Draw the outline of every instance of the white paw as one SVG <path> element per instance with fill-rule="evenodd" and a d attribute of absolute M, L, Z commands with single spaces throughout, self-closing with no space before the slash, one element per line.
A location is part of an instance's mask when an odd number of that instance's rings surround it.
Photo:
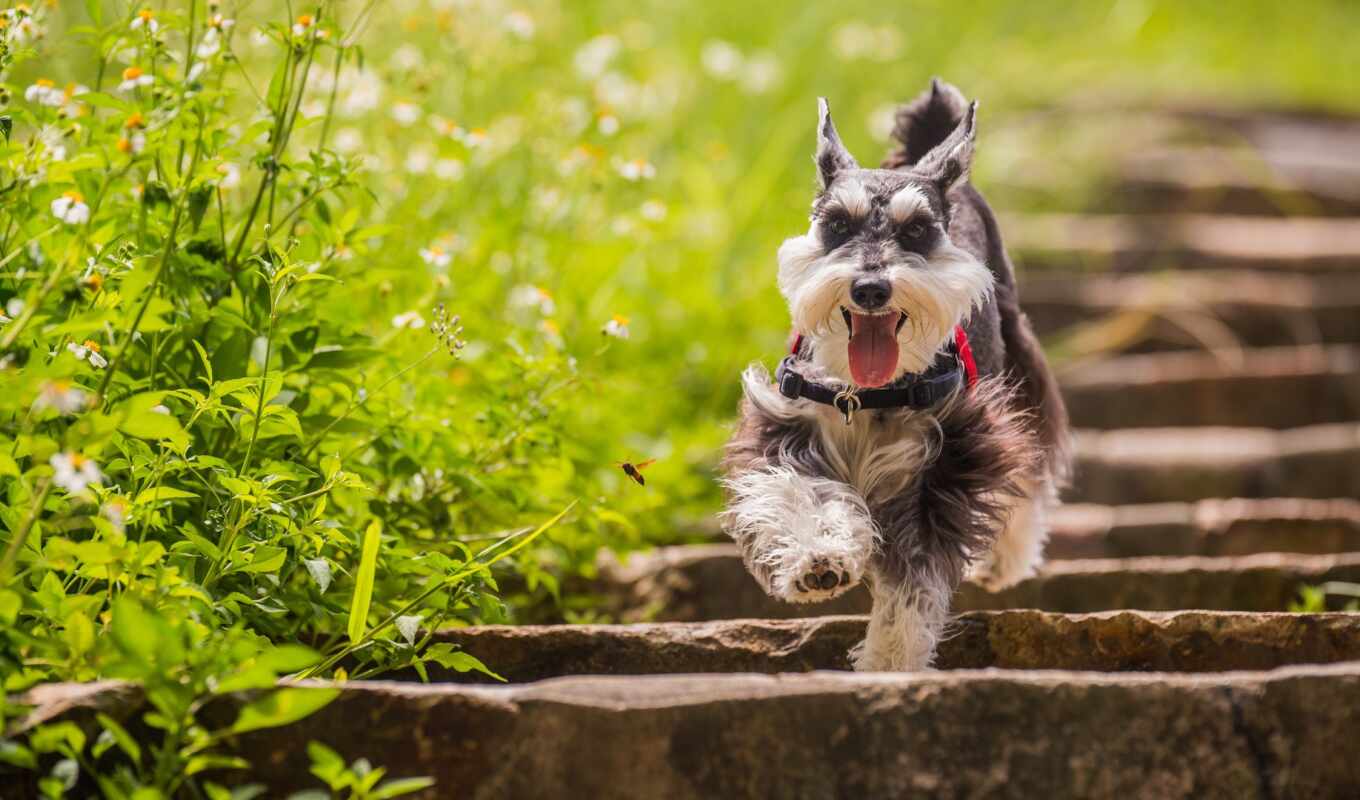
<path fill-rule="evenodd" d="M 814 553 L 806 554 L 793 561 L 787 568 L 777 571 L 772 577 L 772 587 L 779 598 L 790 603 L 810 603 L 826 601 L 844 593 L 858 583 L 862 577 L 862 566 L 850 559 L 838 554 Z"/>
<path fill-rule="evenodd" d="M 966 578 L 989 592 L 996 592 L 1010 587 L 1035 574 L 1036 566 L 1028 559 L 1012 558 L 1007 555 L 993 550 L 972 563 Z"/>

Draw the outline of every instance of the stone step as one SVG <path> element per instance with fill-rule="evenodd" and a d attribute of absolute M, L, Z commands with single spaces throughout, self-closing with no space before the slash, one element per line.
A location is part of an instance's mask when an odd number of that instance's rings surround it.
<path fill-rule="evenodd" d="M 1255 498 L 1288 497 L 1324 498 L 1360 496 L 1360 423 L 1339 423 L 1276 431 L 1262 428 L 1141 428 L 1105 431 L 1079 430 L 1076 436 L 1077 464 L 1071 487 L 1063 494 L 1069 501 L 1113 505 L 1168 502 L 1188 502 L 1209 498 Z"/>
<path fill-rule="evenodd" d="M 959 611 L 1028 608 L 1061 613 L 1085 613 L 1124 609 L 1159 611 L 1194 609 L 1233 611 L 1283 611 L 1297 598 L 1299 587 L 1331 581 L 1360 581 L 1360 553 L 1333 555 L 1267 554 L 1236 557 L 1159 557 L 1054 561 L 1045 565 L 1040 575 L 993 594 L 966 582 L 955 597 L 954 608 Z M 605 563 L 597 586 L 606 610 L 622 621 L 695 621 L 754 618 L 784 619 L 869 612 L 868 592 L 861 586 L 829 602 L 818 604 L 788 604 L 768 596 L 745 570 L 734 544 L 669 546 L 633 555 L 622 563 Z"/>
<path fill-rule="evenodd" d="M 1033 669 L 1197 672 L 1270 669 L 1293 664 L 1360 660 L 1360 614 L 1326 614 L 1116 611 L 1098 614 L 1067 615 L 1028 610 L 963 613 L 940 644 L 935 664 L 938 669 Z M 491 666 L 506 680 L 518 683 L 572 675 L 595 674 L 620 675 L 747 672 L 778 673 L 850 668 L 847 652 L 865 636 L 866 616 L 833 616 L 791 620 L 734 620 L 688 623 L 648 623 L 625 625 L 478 626 L 440 631 L 435 640 L 453 644 Z M 460 673 L 435 666 L 427 673 L 432 682 L 490 682 L 491 678 L 476 672 Z"/>
<path fill-rule="evenodd" d="M 1360 222 L 1353 218 L 1280 218 L 1194 214 L 1094 215 L 1056 214 L 1010 215 L 1001 222 L 1008 246 L 1024 272 L 1077 269 L 1083 271 L 1170 269 L 1256 269 L 1300 273 L 1348 271 L 1360 269 Z"/>
<path fill-rule="evenodd" d="M 1349 797 L 1360 783 L 1353 713 L 1360 696 L 1360 664 L 1347 663 L 1203 675 L 981 670 L 904 674 L 587 676 L 500 687 L 357 681 L 341 684 L 336 699 L 317 713 L 283 727 L 234 736 L 237 752 L 252 763 L 250 780 L 268 785 L 271 797 L 314 786 L 305 744 L 322 741 L 348 760 L 365 757 L 395 777 L 427 775 L 436 783 L 419 797 L 788 798 L 917 796 L 1237 798 L 1249 796 Z M 113 717 L 126 719 L 142 708 L 109 701 L 113 687 L 56 684 L 35 691 L 41 718 L 86 722 L 101 703 Z M 224 713 L 243 699 L 226 698 Z"/>
<path fill-rule="evenodd" d="M 1021 287 L 1022 305 L 1042 337 L 1054 337 L 1077 325 L 1117 317 L 1119 322 L 1107 321 L 1103 338 L 1118 335 L 1118 348 L 1175 349 L 1240 346 L 1301 345 L 1321 343 L 1360 343 L 1360 278 L 1348 275 L 1307 276 L 1247 271 L 1205 271 L 1190 272 L 1122 273 L 1095 275 L 1034 273 L 1025 277 Z"/>
<path fill-rule="evenodd" d="M 1342 345 L 1262 348 L 1236 352 L 1185 352 L 1122 356 L 1082 364 L 1064 364 L 1060 378 L 1074 426 L 1100 429 L 1206 425 L 1281 428 L 1360 420 L 1360 348 Z"/>
<path fill-rule="evenodd" d="M 1360 551 L 1360 501 L 1352 499 L 1315 500 L 1288 498 L 1258 500 L 1240 499 L 1116 506 L 1077 504 L 1062 505 L 1050 516 L 1051 532 L 1045 553 L 1050 560 L 1123 558 L 1163 555 L 1208 556 L 1235 556 L 1266 552 L 1293 552 L 1315 554 Z"/>
<path fill-rule="evenodd" d="M 1142 151 L 1124 161 L 1110 196 L 1110 203 L 1124 210 L 1164 213 L 1208 213 L 1283 216 L 1360 216 L 1360 160 L 1294 149 L 1261 151 L 1250 147 L 1234 148 L 1221 147 L 1166 147 Z"/>

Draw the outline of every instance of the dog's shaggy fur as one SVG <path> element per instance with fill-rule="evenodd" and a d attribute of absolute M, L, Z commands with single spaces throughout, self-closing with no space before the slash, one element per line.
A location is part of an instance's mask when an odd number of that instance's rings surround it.
<path fill-rule="evenodd" d="M 723 519 L 753 575 L 772 595 L 791 602 L 816 602 L 834 597 L 866 579 L 875 603 L 866 640 L 852 654 L 857 669 L 900 670 L 927 668 L 947 619 L 950 599 L 971 563 L 974 577 L 990 587 L 1006 586 L 1033 572 L 1041 559 L 1046 514 L 1068 472 L 1067 419 L 1062 400 L 1018 300 L 1011 268 L 990 208 L 967 182 L 975 134 L 975 110 L 956 89 L 936 80 L 928 91 L 900 109 L 895 135 L 899 143 L 880 169 L 861 169 L 839 141 L 824 101 L 821 105 L 815 161 L 819 181 L 810 230 L 780 247 L 778 280 L 797 330 L 806 336 L 795 365 L 804 378 L 835 388 L 857 389 L 849 348 L 854 324 L 896 313 L 897 366 L 881 379 L 890 384 L 930 368 L 963 324 L 973 349 L 981 380 L 928 410 L 894 409 L 857 413 L 849 423 L 831 406 L 783 396 L 760 364 L 746 370 L 740 422 L 724 461 L 728 506 Z M 884 287 L 874 307 L 862 304 L 855 289 L 865 279 Z"/>

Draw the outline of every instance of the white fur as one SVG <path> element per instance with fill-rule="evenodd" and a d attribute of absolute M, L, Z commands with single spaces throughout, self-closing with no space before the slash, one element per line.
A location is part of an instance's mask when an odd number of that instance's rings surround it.
<path fill-rule="evenodd" d="M 1043 551 L 1048 538 L 1048 512 L 1057 505 L 1057 492 L 1049 480 L 1039 484 L 1029 483 L 1022 487 L 1024 493 L 1010 500 L 1011 510 L 1005 526 L 994 541 L 990 550 L 973 564 L 968 577 L 990 591 L 996 591 L 1013 585 L 1026 578 L 1034 575 L 1043 562 Z"/>
<path fill-rule="evenodd" d="M 862 184 L 855 182 L 841 182 L 832 187 L 828 192 L 830 198 L 844 209 L 846 213 L 855 218 L 862 219 L 868 215 L 871 209 L 872 203 L 869 193 Z"/>
<path fill-rule="evenodd" d="M 888 213 L 895 222 L 904 222 L 920 211 L 928 209 L 929 201 L 925 194 L 915 186 L 906 186 L 893 195 L 888 204 Z"/>
<path fill-rule="evenodd" d="M 909 372 L 921 372 L 928 368 L 958 326 L 986 301 L 993 290 L 993 274 L 971 255 L 946 241 L 927 258 L 911 253 L 897 253 L 898 258 L 885 266 L 880 273 L 892 286 L 890 308 L 909 315 L 898 335 L 900 356 L 892 381 Z M 857 259 L 824 253 L 814 224 L 807 234 L 785 240 L 779 251 L 778 286 L 787 300 L 795 329 L 804 334 L 813 348 L 815 363 L 844 383 L 852 384 L 848 360 L 849 332 L 839 309 L 854 307 L 849 295 L 852 282 L 863 273 Z"/>
<path fill-rule="evenodd" d="M 749 565 L 767 576 L 769 593 L 788 602 L 818 602 L 839 595 L 859 582 L 877 545 L 877 532 L 863 500 L 847 486 L 834 480 L 804 476 L 788 467 L 773 467 L 762 470 L 754 470 L 730 478 L 726 483 L 731 498 L 723 519 L 728 531 L 748 555 Z M 835 574 L 848 573 L 849 582 L 827 589 L 806 586 L 799 580 L 816 569 L 831 569 Z"/>
<path fill-rule="evenodd" d="M 949 616 L 949 605 L 952 592 L 949 580 L 942 575 L 923 575 L 915 584 L 907 585 L 871 578 L 870 582 L 873 604 L 865 639 L 850 652 L 852 663 L 857 671 L 918 671 L 930 668 L 937 645 Z"/>

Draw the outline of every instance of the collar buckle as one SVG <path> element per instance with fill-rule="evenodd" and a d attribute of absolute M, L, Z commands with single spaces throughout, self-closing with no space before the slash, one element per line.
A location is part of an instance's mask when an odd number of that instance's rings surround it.
<path fill-rule="evenodd" d="M 853 388 L 847 387 L 836 394 L 833 400 L 833 405 L 843 413 L 846 426 L 852 424 L 854 414 L 862 408 L 862 401 Z"/>

